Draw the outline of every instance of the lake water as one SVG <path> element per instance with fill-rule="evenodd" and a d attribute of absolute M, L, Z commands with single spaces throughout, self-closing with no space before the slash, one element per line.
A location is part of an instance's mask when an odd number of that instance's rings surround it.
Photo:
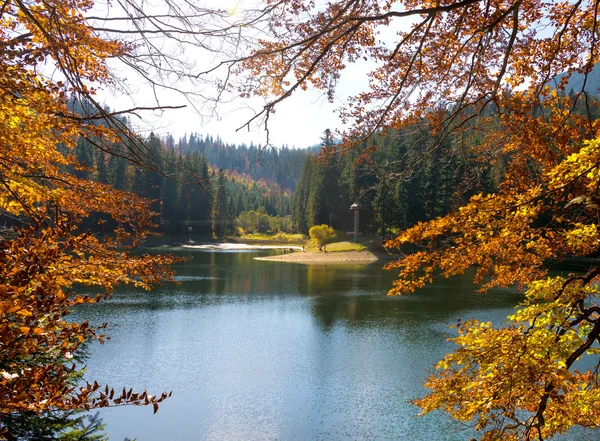
<path fill-rule="evenodd" d="M 118 388 L 125 386 L 155 394 L 171 390 L 174 396 L 163 403 L 155 416 L 151 407 L 124 407 L 101 411 L 111 441 L 136 438 L 140 441 L 247 440 L 468 440 L 473 434 L 470 427 L 454 422 L 440 412 L 421 417 L 409 401 L 426 393 L 421 384 L 433 365 L 454 346 L 445 339 L 453 334 L 448 325 L 470 317 L 502 323 L 521 297 L 511 293 L 474 294 L 469 277 L 442 280 L 410 296 L 386 297 L 395 274 L 381 270 L 381 264 L 366 266 L 310 266 L 253 260 L 270 252 L 229 252 L 180 250 L 176 253 L 192 259 L 177 266 L 179 285 L 169 284 L 151 293 L 125 289 L 118 292 L 110 302 L 82 307 L 74 315 L 77 320 L 87 319 L 96 324 L 108 322 L 111 339 L 105 345 L 91 344 L 86 378 Z M 600 439 L 597 432 L 580 431 L 560 439 Z"/>

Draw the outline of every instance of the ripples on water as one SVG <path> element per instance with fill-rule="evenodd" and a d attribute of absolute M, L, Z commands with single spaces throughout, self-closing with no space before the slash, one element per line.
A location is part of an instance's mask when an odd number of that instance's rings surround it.
<path fill-rule="evenodd" d="M 469 428 L 436 413 L 421 418 L 410 400 L 425 393 L 421 384 L 433 364 L 452 347 L 446 340 L 457 318 L 503 321 L 521 297 L 510 293 L 473 294 L 468 277 L 439 282 L 410 297 L 386 297 L 394 275 L 380 270 L 377 265 L 361 267 L 295 265 L 252 260 L 266 252 L 218 253 L 188 250 L 180 254 L 193 258 L 179 266 L 178 284 L 169 284 L 151 293 L 127 290 L 117 293 L 112 302 L 79 308 L 75 318 L 118 325 L 110 331 L 112 339 L 104 345 L 92 345 L 86 377 L 117 387 L 147 388 L 151 393 L 173 390 L 173 397 L 165 402 L 155 416 L 150 408 L 121 408 L 102 411 L 111 441 L 137 437 L 138 441 L 247 440 L 379 439 L 400 440 L 466 440 L 473 436 Z M 565 439 L 589 439 L 589 431 Z"/>
<path fill-rule="evenodd" d="M 217 279 L 216 277 L 204 276 L 186 276 L 178 275 L 173 278 L 177 282 L 187 282 L 191 281 L 208 280 L 213 280 Z"/>

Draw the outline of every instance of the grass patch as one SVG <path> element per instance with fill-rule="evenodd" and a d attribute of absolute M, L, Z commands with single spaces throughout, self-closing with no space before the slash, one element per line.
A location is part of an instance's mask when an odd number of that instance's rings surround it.
<path fill-rule="evenodd" d="M 379 236 L 361 235 L 358 243 L 354 243 L 353 240 L 345 236 L 347 240 L 339 240 L 342 237 L 338 236 L 338 240 L 338 241 L 327 244 L 326 247 L 327 252 L 339 252 L 360 251 L 367 250 L 376 253 L 387 253 L 382 244 L 382 240 Z M 316 247 L 310 240 L 307 247 L 307 251 L 318 252 L 318 244 Z"/>
<path fill-rule="evenodd" d="M 286 233 L 268 234 L 261 234 L 258 233 L 254 234 L 249 234 L 241 236 L 236 237 L 235 239 L 248 241 L 263 242 L 274 242 L 283 243 L 298 244 L 302 244 L 306 242 L 306 237 L 301 234 L 290 234 Z"/>
<path fill-rule="evenodd" d="M 340 242 L 336 242 L 326 245 L 327 252 L 339 252 L 358 251 L 362 251 L 368 249 L 367 246 L 360 243 L 356 243 L 349 241 L 344 241 Z"/>
<path fill-rule="evenodd" d="M 307 252 L 318 252 L 318 245 L 316 245 L 304 235 L 300 234 L 276 233 L 278 234 L 260 234 L 249 234 L 240 236 L 232 237 L 229 240 L 251 243 L 262 244 L 270 243 L 273 244 L 290 244 L 302 246 L 304 245 Z M 376 253 L 388 253 L 382 245 L 382 239 L 378 236 L 364 235 L 359 237 L 359 243 L 354 243 L 350 237 L 342 235 L 338 235 L 338 240 L 326 245 L 327 252 L 339 252 L 362 251 L 367 250 Z"/>

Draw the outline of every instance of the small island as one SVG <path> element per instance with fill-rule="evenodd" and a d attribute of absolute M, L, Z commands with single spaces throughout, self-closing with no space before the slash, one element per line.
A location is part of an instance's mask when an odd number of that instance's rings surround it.
<path fill-rule="evenodd" d="M 362 243 L 354 243 L 350 241 L 343 241 L 331 242 L 321 247 L 310 240 L 299 240 L 289 243 L 284 243 L 275 236 L 262 235 L 260 239 L 250 238 L 229 238 L 230 242 L 215 242 L 206 244 L 197 244 L 187 243 L 180 246 L 184 248 L 224 251 L 275 250 L 290 251 L 285 253 L 263 257 L 255 257 L 254 260 L 307 264 L 362 264 L 366 265 L 378 262 L 392 260 L 393 256 L 383 247 L 381 238 L 374 236 L 367 236 L 362 239 Z"/>
<path fill-rule="evenodd" d="M 328 244 L 323 248 L 313 246 L 305 247 L 304 251 L 297 251 L 289 253 L 265 257 L 256 257 L 255 260 L 307 264 L 370 264 L 381 261 L 390 260 L 391 256 L 384 249 L 379 238 L 370 236 L 364 240 L 364 244 L 345 241 L 335 242 Z"/>
<path fill-rule="evenodd" d="M 300 252 L 264 257 L 260 257 L 254 258 L 257 260 L 306 264 L 370 264 L 382 260 L 383 255 L 379 255 L 367 250 L 362 251 L 329 252 L 326 254 L 322 252 Z"/>

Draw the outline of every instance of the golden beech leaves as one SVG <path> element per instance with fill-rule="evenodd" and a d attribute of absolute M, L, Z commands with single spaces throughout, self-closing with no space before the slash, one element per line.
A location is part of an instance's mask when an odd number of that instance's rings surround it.
<path fill-rule="evenodd" d="M 389 264 L 387 268 L 401 268 L 400 277 L 391 293 L 410 292 L 420 285 L 419 271 L 431 273 L 431 264 L 439 268 L 445 277 L 461 273 L 473 264 L 478 267 L 477 282 L 485 282 L 482 291 L 494 287 L 510 287 L 517 284 L 520 288 L 546 274 L 544 264 L 547 259 L 581 255 L 586 256 L 598 250 L 600 238 L 597 226 L 599 209 L 596 190 L 600 184 L 600 176 L 597 172 L 600 165 L 600 139 L 583 142 L 582 148 L 546 170 L 540 167 L 539 175 L 525 188 L 526 175 L 522 175 L 515 188 L 509 187 L 509 181 L 504 181 L 504 186 L 498 194 L 473 196 L 467 205 L 444 217 L 411 228 L 386 245 L 392 248 L 397 248 L 408 242 L 422 244 L 427 251 L 411 255 L 399 261 Z M 546 222 L 540 222 L 540 217 L 547 217 Z"/>
<path fill-rule="evenodd" d="M 558 278 L 547 278 L 547 263 L 567 257 L 597 258 L 600 253 L 600 131 L 598 101 L 584 88 L 591 80 L 589 74 L 600 59 L 599 5 L 595 1 L 487 0 L 334 0 L 325 4 L 306 0 L 273 1 L 269 23 L 273 38 L 260 41 L 257 51 L 237 63 L 241 93 L 262 95 L 270 99 L 261 114 L 266 120 L 277 104 L 298 90 L 312 86 L 324 91 L 333 102 L 337 84 L 348 65 L 360 59 L 372 61 L 368 88 L 353 95 L 339 111 L 347 127 L 337 152 L 388 128 L 406 129 L 416 122 L 429 124 L 433 137 L 427 155 L 448 139 L 457 139 L 457 152 L 496 172 L 494 193 L 473 195 L 451 213 L 402 232 L 386 246 L 408 253 L 386 267 L 399 273 L 389 294 L 411 293 L 439 276 L 450 277 L 475 267 L 475 279 L 483 292 L 496 287 L 524 290 L 527 298 L 502 329 L 472 320 L 458 326 L 457 350 L 444 358 L 428 380 L 429 394 L 416 402 L 426 412 L 441 408 L 461 420 L 475 422 L 484 440 L 542 440 L 575 426 L 600 427 L 598 369 L 600 345 L 600 307 L 597 300 L 600 269 L 594 259 L 587 274 Z M 571 73 L 583 74 L 583 86 L 565 91 Z M 588 357 L 596 368 L 578 371 L 576 361 Z"/>
<path fill-rule="evenodd" d="M 176 259 L 167 256 L 129 254 L 126 249 L 143 241 L 153 227 L 149 201 L 102 184 L 78 177 L 76 171 L 87 168 L 75 159 L 73 152 L 80 136 L 107 150 L 125 134 L 118 124 L 94 124 L 95 119 L 73 112 L 73 102 L 92 102 L 95 87 L 110 84 L 111 78 L 106 63 L 107 58 L 122 56 L 132 49 L 126 44 L 100 37 L 86 22 L 83 14 L 94 5 L 88 0 L 8 1 L 0 8 L 0 79 L 0 215 L 22 227 L 1 231 L 0 239 L 0 414 L 27 411 L 39 412 L 80 409 L 128 404 L 152 404 L 155 410 L 167 394 L 156 396 L 125 390 L 121 393 L 97 384 L 78 385 L 73 380 L 77 373 L 73 354 L 87 341 L 105 337 L 86 323 L 70 323 L 68 316 L 72 306 L 104 300 L 119 284 L 130 284 L 147 289 L 152 285 L 172 278 L 171 263 Z M 93 214 L 114 221 L 114 234 L 100 236 L 81 230 L 78 225 Z M 79 293 L 92 286 L 103 288 L 105 294 L 92 297 Z M 56 68 L 51 78 L 42 74 Z"/>
<path fill-rule="evenodd" d="M 600 308 L 598 304 L 600 269 L 593 264 L 587 276 L 545 278 L 548 260 L 572 256 L 596 256 L 600 247 L 598 190 L 600 183 L 600 139 L 594 138 L 575 145 L 563 146 L 565 153 L 553 163 L 522 146 L 515 155 L 528 155 L 528 167 L 535 161 L 537 173 L 529 175 L 510 170 L 498 194 L 473 196 L 467 205 L 446 216 L 411 228 L 386 245 L 397 249 L 407 243 L 418 244 L 422 250 L 389 264 L 387 268 L 399 268 L 399 277 L 389 294 L 409 293 L 429 282 L 438 273 L 446 277 L 461 273 L 473 265 L 477 269 L 475 278 L 482 291 L 495 287 L 525 289 L 527 299 L 509 319 L 508 326 L 497 329 L 474 320 L 458 324 L 459 337 L 452 339 L 460 348 L 444 358 L 426 384 L 431 393 L 415 402 L 426 412 L 441 408 L 459 420 L 475 420 L 477 429 L 484 432 L 482 440 L 541 440 L 562 432 L 573 426 L 596 427 L 600 425 L 600 388 L 596 361 L 600 352 Z M 596 357 L 595 370 L 578 371 L 573 364 L 584 357 Z"/>
<path fill-rule="evenodd" d="M 337 84 L 347 67 L 358 61 L 370 61 L 369 89 L 355 94 L 340 111 L 343 120 L 352 124 L 344 134 L 346 147 L 379 129 L 401 128 L 424 117 L 431 119 L 438 134 L 444 136 L 446 129 L 463 127 L 466 122 L 492 105 L 504 110 L 509 107 L 522 113 L 513 123 L 518 124 L 530 115 L 531 104 L 538 103 L 542 89 L 559 74 L 575 70 L 582 72 L 591 70 L 598 56 L 597 43 L 596 3 L 591 1 L 508 0 L 500 2 L 488 0 L 446 0 L 437 2 L 404 0 L 337 0 L 324 3 L 305 0 L 268 1 L 270 38 L 262 38 L 251 55 L 232 62 L 241 78 L 238 89 L 243 95 L 261 95 L 270 98 L 261 115 L 266 117 L 279 102 L 297 91 L 311 86 L 324 91 L 333 102 Z M 530 99 L 510 103 L 514 90 L 525 90 Z M 509 140 L 496 138 L 488 140 L 499 146 Z M 512 112 L 502 113 L 512 119 Z"/>
<path fill-rule="evenodd" d="M 440 407 L 462 421 L 476 420 L 477 429 L 485 430 L 484 440 L 515 439 L 545 439 L 575 425 L 594 427 L 600 417 L 600 390 L 596 371 L 581 372 L 571 366 L 583 356 L 598 356 L 599 350 L 594 344 L 600 331 L 597 323 L 599 308 L 580 305 L 583 300 L 591 301 L 598 299 L 598 287 L 557 277 L 530 283 L 526 300 L 510 318 L 508 326 L 498 329 L 493 329 L 490 323 L 481 323 L 474 320 L 458 324 L 458 337 L 452 339 L 460 347 L 438 363 L 437 372 L 428 379 L 426 385 L 434 391 L 424 398 L 416 401 L 425 413 Z"/>

